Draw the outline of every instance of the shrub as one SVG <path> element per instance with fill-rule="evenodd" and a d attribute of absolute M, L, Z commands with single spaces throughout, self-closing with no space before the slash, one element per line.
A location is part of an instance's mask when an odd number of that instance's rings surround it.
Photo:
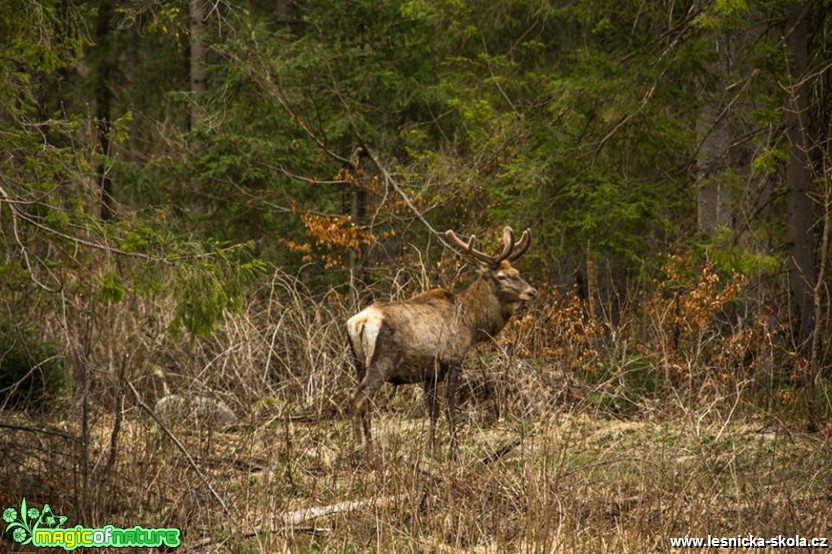
<path fill-rule="evenodd" d="M 46 410 L 67 393 L 70 382 L 69 374 L 63 363 L 63 357 L 53 343 L 38 340 L 32 329 L 0 322 L 0 407 Z"/>

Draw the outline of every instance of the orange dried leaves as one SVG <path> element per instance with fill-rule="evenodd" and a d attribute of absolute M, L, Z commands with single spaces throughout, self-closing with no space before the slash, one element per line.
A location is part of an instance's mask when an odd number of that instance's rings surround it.
<path fill-rule="evenodd" d="M 362 246 L 370 243 L 374 240 L 374 236 L 370 231 L 354 225 L 350 217 L 345 215 L 324 215 L 300 210 L 296 207 L 292 209 L 298 214 L 306 230 L 307 235 L 313 241 L 300 243 L 290 239 L 282 239 L 281 242 L 291 250 L 303 254 L 303 262 L 312 262 L 316 255 L 322 260 L 325 268 L 329 269 L 343 265 L 343 255 L 351 251 L 360 253 Z"/>
<path fill-rule="evenodd" d="M 497 342 L 502 346 L 516 345 L 520 354 L 525 356 L 544 357 L 556 362 L 559 366 L 588 371 L 594 371 L 600 367 L 601 357 L 598 350 L 599 340 L 604 333 L 603 328 L 589 317 L 581 300 L 573 293 L 563 293 L 544 289 L 524 316 L 513 320 L 502 334 L 498 336 Z"/>

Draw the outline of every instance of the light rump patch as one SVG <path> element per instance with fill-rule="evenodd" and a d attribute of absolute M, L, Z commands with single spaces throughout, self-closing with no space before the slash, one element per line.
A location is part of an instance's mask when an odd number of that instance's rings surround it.
<path fill-rule="evenodd" d="M 353 316 L 347 322 L 347 328 L 350 341 L 354 350 L 355 355 L 362 361 L 365 367 L 369 366 L 373 357 L 376 343 L 384 318 L 383 314 L 374 304 Z"/>

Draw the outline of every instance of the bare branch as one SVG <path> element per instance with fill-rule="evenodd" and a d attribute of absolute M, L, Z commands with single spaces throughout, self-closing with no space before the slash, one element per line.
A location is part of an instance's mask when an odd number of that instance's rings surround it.
<path fill-rule="evenodd" d="M 159 426 L 170 438 L 186 459 L 189 464 L 212 495 L 222 507 L 225 512 L 228 512 L 228 508 L 221 496 L 216 491 L 201 471 L 193 458 L 182 443 L 155 412 L 144 402 L 139 393 L 130 380 L 125 380 L 126 384 L 131 390 L 140 408 L 150 415 Z"/>

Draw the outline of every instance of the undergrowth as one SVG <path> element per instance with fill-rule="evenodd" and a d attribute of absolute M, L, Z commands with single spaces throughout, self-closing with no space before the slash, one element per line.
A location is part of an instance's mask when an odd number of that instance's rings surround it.
<path fill-rule="evenodd" d="M 41 339 L 59 342 L 76 383 L 71 400 L 54 414 L 4 410 L 0 424 L 0 501 L 14 507 L 24 496 L 32 506 L 46 504 L 84 525 L 179 527 L 185 551 L 238 552 L 576 552 L 665 550 L 670 536 L 763 533 L 821 536 L 832 528 L 827 509 L 830 451 L 825 432 L 806 433 L 801 364 L 770 314 L 744 295 L 744 276 L 720 274 L 707 265 L 692 269 L 688 260 L 670 259 L 662 281 L 629 298 L 615 319 L 589 312 L 585 303 L 571 291 L 548 288 L 493 340 L 468 354 L 459 391 L 461 455 L 452 461 L 443 447 L 433 458 L 424 452 L 427 432 L 420 387 L 385 387 L 375 400 L 379 448 L 370 456 L 353 445 L 347 402 L 356 381 L 347 350 L 343 322 L 360 307 L 341 291 L 314 296 L 297 280 L 280 272 L 246 297 L 238 312 L 226 311 L 216 332 L 198 339 L 174 330 L 172 303 L 163 297 L 66 298 L 81 307 L 44 320 Z M 154 402 L 171 393 L 220 401 L 237 415 L 234 424 L 221 426 L 208 419 L 156 420 Z M 394 281 L 389 288 L 399 298 L 409 294 Z"/>

